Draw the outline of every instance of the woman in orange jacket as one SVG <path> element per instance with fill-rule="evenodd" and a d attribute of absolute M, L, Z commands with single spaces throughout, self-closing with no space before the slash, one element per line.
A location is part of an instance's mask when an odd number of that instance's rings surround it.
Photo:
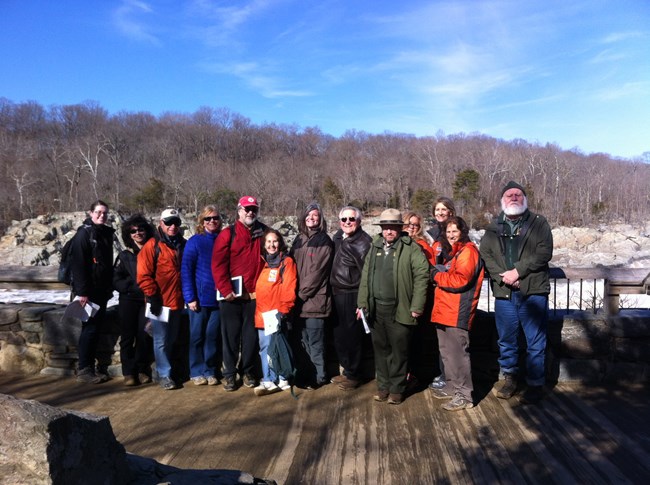
<path fill-rule="evenodd" d="M 447 264 L 434 266 L 432 272 L 433 282 L 435 286 L 434 306 L 431 319 L 436 325 L 440 353 L 443 361 L 447 384 L 441 389 L 432 388 L 434 396 L 439 399 L 452 399 L 442 407 L 446 410 L 455 411 L 473 407 L 471 367 L 469 351 L 469 333 L 478 303 L 484 274 L 484 268 L 477 246 L 469 240 L 469 227 L 461 217 L 450 217 L 445 224 L 446 246 L 451 258 Z"/>
<path fill-rule="evenodd" d="M 296 297 L 297 271 L 294 260 L 285 254 L 286 248 L 282 235 L 276 229 L 267 229 L 264 235 L 264 246 L 263 257 L 265 261 L 264 267 L 257 280 L 255 291 L 256 300 L 255 327 L 258 331 L 260 351 L 263 375 L 260 384 L 254 389 L 255 395 L 260 396 L 291 388 L 284 376 L 279 376 L 270 368 L 268 360 L 268 349 L 272 334 L 267 334 L 264 320 L 267 319 L 267 325 L 278 331 L 285 331 L 284 321 L 294 305 Z M 274 320 L 270 326 L 268 322 L 269 318 Z"/>

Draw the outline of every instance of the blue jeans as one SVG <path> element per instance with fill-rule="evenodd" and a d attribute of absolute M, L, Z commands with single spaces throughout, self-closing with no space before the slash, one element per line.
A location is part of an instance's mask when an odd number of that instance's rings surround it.
<path fill-rule="evenodd" d="M 258 329 L 259 349 L 260 347 L 259 353 L 261 361 L 262 369 L 262 382 L 273 382 L 277 383 L 278 379 L 278 376 L 273 369 L 270 367 L 268 359 L 268 349 L 271 339 L 271 335 L 268 336 L 264 334 L 264 329 Z M 281 375 L 279 378 L 284 379 Z"/>
<path fill-rule="evenodd" d="M 171 310 L 169 316 L 169 322 L 163 322 L 154 319 L 150 319 L 152 323 L 153 331 L 154 351 L 155 361 L 158 378 L 169 378 L 171 375 L 171 360 L 173 347 L 177 337 L 183 310 Z"/>
<path fill-rule="evenodd" d="M 201 307 L 197 313 L 188 309 L 190 329 L 189 355 L 190 377 L 216 377 L 221 371 L 220 367 L 221 363 L 220 340 L 220 313 L 218 307 Z"/>
<path fill-rule="evenodd" d="M 526 340 L 527 347 L 526 366 L 527 370 L 526 379 L 529 386 L 542 386 L 545 381 L 545 358 L 547 331 L 548 307 L 548 295 L 535 295 L 523 296 L 518 290 L 512 293 L 511 299 L 495 299 L 495 313 L 496 325 L 499 337 L 498 342 L 500 353 L 499 362 L 502 372 L 506 374 L 517 374 L 519 356 L 518 339 L 520 327 L 522 329 Z"/>

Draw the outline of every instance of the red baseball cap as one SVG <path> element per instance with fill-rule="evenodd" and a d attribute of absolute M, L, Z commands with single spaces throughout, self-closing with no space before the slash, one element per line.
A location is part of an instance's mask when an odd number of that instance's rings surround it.
<path fill-rule="evenodd" d="M 238 206 L 243 207 L 255 207 L 259 208 L 259 203 L 258 205 L 257 199 L 251 196 L 244 196 L 239 199 Z"/>

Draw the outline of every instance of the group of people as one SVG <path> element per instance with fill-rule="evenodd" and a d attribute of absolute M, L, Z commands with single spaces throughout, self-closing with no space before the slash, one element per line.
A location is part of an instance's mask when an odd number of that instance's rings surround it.
<path fill-rule="evenodd" d="M 440 352 L 440 374 L 428 385 L 434 397 L 445 401 L 442 408 L 453 412 L 474 406 L 469 340 L 484 277 L 489 272 L 494 296 L 502 381 L 496 390 L 497 398 L 510 399 L 520 386 L 519 335 L 522 330 L 526 340 L 526 390 L 520 400 L 536 404 L 543 396 L 548 298 L 550 290 L 548 268 L 553 246 L 550 228 L 544 217 L 528 211 L 525 187 L 511 181 L 502 189 L 501 212 L 487 229 L 479 247 L 469 240 L 469 225 L 457 214 L 452 200 L 441 196 L 431 209 L 436 222 L 425 232 L 423 218 L 418 213 L 387 209 L 379 217 L 380 234 L 373 238 L 362 229 L 362 211 L 349 205 L 339 211 L 339 228 L 331 239 L 322 209 L 315 201 L 307 206 L 298 220 L 299 233 L 289 249 L 281 233 L 261 223 L 257 198 L 245 195 L 238 201 L 236 222 L 223 228 L 221 215 L 216 207 L 208 204 L 199 214 L 196 233 L 186 241 L 181 234 L 181 217 L 176 209 L 165 209 L 154 229 L 142 215 L 131 216 L 120 227 L 125 248 L 113 262 L 112 243 L 114 230 L 107 225 L 108 204 L 97 200 L 73 243 L 73 291 L 82 307 L 91 301 L 100 306 L 98 314 L 82 323 L 77 380 L 97 384 L 109 379 L 105 364 L 95 365 L 98 329 L 113 288 L 119 292 L 120 352 L 125 386 L 157 381 L 164 390 L 176 389 L 172 354 L 184 311 L 189 314 L 189 374 L 193 385 L 222 385 L 228 393 L 243 385 L 259 396 L 287 390 L 294 384 L 311 390 L 332 383 L 345 392 L 357 389 L 364 381 L 362 366 L 364 345 L 369 333 L 375 357 L 376 401 L 400 405 L 418 377 L 421 354 Z M 283 374 L 269 352 L 277 336 L 285 336 L 293 355 L 296 373 Z M 325 352 L 327 336 L 331 334 L 342 372 L 328 375 Z M 439 349 L 423 349 L 420 333 L 434 325 Z M 151 375 L 151 361 L 155 362 L 156 376 Z"/>

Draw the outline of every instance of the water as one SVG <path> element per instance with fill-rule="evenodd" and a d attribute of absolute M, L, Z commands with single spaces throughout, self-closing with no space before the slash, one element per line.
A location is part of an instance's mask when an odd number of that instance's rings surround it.
<path fill-rule="evenodd" d="M 70 290 L 18 290 L 0 289 L 0 303 L 43 303 L 66 304 L 70 302 Z M 108 306 L 113 306 L 118 304 L 118 293 L 114 291 L 113 298 L 108 302 Z"/>

